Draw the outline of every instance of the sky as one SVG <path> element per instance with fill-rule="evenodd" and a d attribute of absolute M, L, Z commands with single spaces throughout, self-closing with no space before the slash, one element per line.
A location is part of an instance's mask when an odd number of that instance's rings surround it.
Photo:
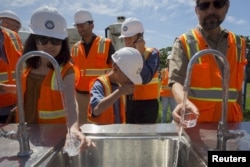
<path fill-rule="evenodd" d="M 145 31 L 144 36 L 147 46 L 159 49 L 172 46 L 174 39 L 197 25 L 197 18 L 194 10 L 195 0 L 72 0 L 0 0 L 0 11 L 5 10 L 12 10 L 19 16 L 22 22 L 22 27 L 28 28 L 31 16 L 34 10 L 41 6 L 47 5 L 57 8 L 63 15 L 66 19 L 68 27 L 73 27 L 73 19 L 75 11 L 80 8 L 84 8 L 91 12 L 93 16 L 95 26 L 93 32 L 99 35 L 105 36 L 105 30 L 108 26 L 117 22 L 117 16 L 134 17 L 138 18 L 143 23 Z M 226 18 L 222 25 L 223 27 L 240 35 L 246 36 L 250 36 L 250 18 L 248 13 L 250 5 L 250 0 L 230 0 L 230 7 Z"/>

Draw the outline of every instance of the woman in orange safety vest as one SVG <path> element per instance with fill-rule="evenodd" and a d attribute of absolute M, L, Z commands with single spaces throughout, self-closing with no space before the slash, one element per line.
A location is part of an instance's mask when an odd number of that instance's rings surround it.
<path fill-rule="evenodd" d="M 62 94 L 63 92 L 64 104 L 62 101 L 61 93 L 58 89 L 58 86 L 54 68 L 47 58 L 44 57 L 34 56 L 26 60 L 26 69 L 23 75 L 22 81 L 24 100 L 23 98 L 25 117 L 25 122 L 35 124 L 66 124 L 68 129 L 71 134 L 66 136 L 71 136 L 73 135 L 80 140 L 81 145 L 79 147 L 83 149 L 91 145 L 90 140 L 85 138 L 85 137 L 80 131 L 78 121 L 78 110 L 75 92 L 75 87 L 78 77 L 77 72 L 71 62 L 70 48 L 68 43 L 67 24 L 65 18 L 54 8 L 44 6 L 35 10 L 31 18 L 31 33 L 26 41 L 23 53 L 25 54 L 34 51 L 42 51 L 51 55 L 57 62 L 60 67 L 62 78 L 63 86 Z M 6 89 L 10 92 L 15 93 L 15 89 L 16 85 L 5 85 L 13 89 Z"/>

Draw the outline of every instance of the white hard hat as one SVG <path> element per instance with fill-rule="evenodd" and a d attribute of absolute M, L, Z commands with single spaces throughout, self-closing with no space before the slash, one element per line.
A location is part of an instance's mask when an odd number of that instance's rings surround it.
<path fill-rule="evenodd" d="M 135 84 L 140 84 L 142 83 L 142 79 L 140 74 L 143 67 L 143 60 L 142 56 L 139 52 L 139 51 L 131 47 L 124 47 L 116 51 L 112 56 L 112 60 L 128 78 Z"/>
<path fill-rule="evenodd" d="M 21 22 L 19 18 L 15 12 L 8 10 L 3 10 L 5 11 L 1 11 L 0 14 L 0 18 L 8 18 L 12 19 L 16 21 L 21 25 Z"/>
<path fill-rule="evenodd" d="M 84 23 L 88 21 L 93 21 L 93 17 L 92 17 L 91 13 L 86 10 L 81 8 L 82 9 L 78 9 L 75 14 L 74 17 L 74 23 L 75 25 L 78 24 Z"/>
<path fill-rule="evenodd" d="M 45 6 L 44 6 L 37 9 L 36 9 L 31 18 L 30 26 L 30 30 L 32 34 L 35 34 L 45 36 L 52 37 L 64 40 L 68 36 L 67 31 L 67 24 L 65 19 L 62 15 L 56 8 Z"/>
<path fill-rule="evenodd" d="M 120 34 L 119 38 L 130 37 L 135 35 L 139 33 L 143 33 L 144 31 L 144 29 L 142 23 L 136 18 L 131 17 L 129 18 L 128 18 L 122 23 L 121 28 L 121 36 Z"/>

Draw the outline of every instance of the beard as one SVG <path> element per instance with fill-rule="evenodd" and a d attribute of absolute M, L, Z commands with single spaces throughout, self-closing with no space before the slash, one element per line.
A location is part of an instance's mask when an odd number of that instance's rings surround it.
<path fill-rule="evenodd" d="M 220 26 L 220 24 L 224 21 L 222 20 L 221 20 L 219 16 L 214 14 L 212 14 L 210 15 L 205 17 L 202 22 L 201 24 L 204 29 L 207 30 L 211 30 L 216 28 Z"/>

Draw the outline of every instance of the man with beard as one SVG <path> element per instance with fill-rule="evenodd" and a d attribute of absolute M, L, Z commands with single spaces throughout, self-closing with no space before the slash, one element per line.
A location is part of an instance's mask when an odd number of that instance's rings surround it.
<path fill-rule="evenodd" d="M 245 50 L 246 52 L 246 43 L 243 37 L 236 35 L 232 32 L 225 29 L 220 26 L 224 20 L 228 11 L 230 4 L 230 0 L 196 0 L 195 12 L 198 18 L 199 23 L 197 27 L 180 36 L 175 40 L 172 51 L 173 56 L 170 60 L 169 71 L 169 86 L 172 87 L 172 92 L 177 103 L 177 106 L 173 112 L 173 117 L 176 123 L 180 122 L 180 117 L 184 99 L 184 94 L 183 87 L 188 63 L 191 57 L 197 52 L 206 49 L 214 49 L 220 51 L 228 60 L 230 69 L 229 88 L 228 110 L 227 113 L 227 121 L 232 122 L 239 122 L 243 119 L 242 112 L 242 85 L 244 78 L 244 70 L 246 63 Z M 223 63 L 215 57 L 211 55 L 203 55 L 193 66 L 190 85 L 190 90 L 186 101 L 185 108 L 199 115 L 198 122 L 217 122 L 220 120 L 222 108 L 222 76 L 221 71 L 223 68 Z"/>

